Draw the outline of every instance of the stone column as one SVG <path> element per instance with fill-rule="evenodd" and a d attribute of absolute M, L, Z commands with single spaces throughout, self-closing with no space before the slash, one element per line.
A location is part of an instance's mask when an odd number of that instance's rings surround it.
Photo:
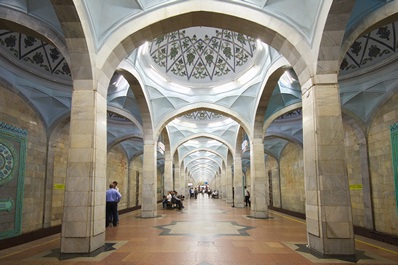
<path fill-rule="evenodd" d="M 148 140 L 144 140 L 143 165 L 142 183 L 141 216 L 143 218 L 153 218 L 157 216 L 157 169 L 156 165 L 157 159 L 157 148 L 155 142 Z"/>
<path fill-rule="evenodd" d="M 167 195 L 168 192 L 173 190 L 174 189 L 173 176 L 173 166 L 171 154 L 169 147 L 166 146 L 165 148 L 164 157 L 165 161 L 164 166 L 164 194 L 162 195 Z"/>
<path fill-rule="evenodd" d="M 250 156 L 251 186 L 249 190 L 251 194 L 251 216 L 255 218 L 268 218 L 268 204 L 269 200 L 268 185 L 268 178 L 265 171 L 264 150 L 263 138 L 256 138 L 250 141 Z"/>
<path fill-rule="evenodd" d="M 103 96 L 97 91 L 91 90 L 74 90 L 72 97 L 71 122 L 70 129 L 70 143 L 65 191 L 63 219 L 61 237 L 61 253 L 89 253 L 99 248 L 105 244 L 105 194 L 107 186 L 106 180 L 107 148 L 106 142 L 107 136 L 107 98 Z"/>
<path fill-rule="evenodd" d="M 233 185 L 232 166 L 232 157 L 230 154 L 228 157 L 226 172 L 226 202 L 230 204 L 234 203 L 233 202 L 233 196 L 232 189 Z"/>
<path fill-rule="evenodd" d="M 175 188 L 179 195 L 184 195 L 185 197 L 185 190 L 183 180 L 180 175 L 180 171 L 178 159 L 178 157 L 176 161 L 176 157 L 174 155 L 174 162 L 173 160 L 174 170 Z"/>
<path fill-rule="evenodd" d="M 318 76 L 308 81 L 302 88 L 303 94 L 302 98 L 303 118 L 304 166 L 306 198 L 306 216 L 308 244 L 309 248 L 324 255 L 355 255 L 355 248 L 348 180 L 346 170 L 344 148 L 344 133 L 343 129 L 337 76 L 331 75 L 322 77 Z"/>
<path fill-rule="evenodd" d="M 241 129 L 238 134 L 234 157 L 234 193 L 235 191 L 234 200 L 234 206 L 236 207 L 243 208 L 245 204 L 244 203 L 244 193 L 243 182 L 242 161 L 242 147 L 241 149 L 243 138 L 243 133 Z"/>
<path fill-rule="evenodd" d="M 234 182 L 235 192 L 234 201 L 235 207 L 239 207 L 242 208 L 245 206 L 244 201 L 245 197 L 245 193 L 243 187 L 243 179 L 242 164 L 242 160 L 241 149 L 237 149 L 235 152 L 234 163 Z"/>
<path fill-rule="evenodd" d="M 224 200 L 228 199 L 227 198 L 226 191 L 227 182 L 226 173 L 226 167 L 221 173 L 221 189 L 220 187 L 221 194 L 220 198 Z"/>

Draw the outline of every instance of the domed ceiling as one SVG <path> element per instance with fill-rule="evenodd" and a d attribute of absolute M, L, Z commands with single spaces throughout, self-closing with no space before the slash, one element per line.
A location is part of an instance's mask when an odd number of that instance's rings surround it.
<path fill-rule="evenodd" d="M 169 81 L 180 83 L 199 84 L 202 86 L 211 82 L 211 85 L 227 80 L 229 81 L 240 76 L 251 66 L 256 54 L 257 48 L 257 42 L 252 38 L 243 34 L 221 29 L 204 27 L 193 27 L 167 34 L 152 41 L 148 47 L 151 60 L 150 64 Z"/>

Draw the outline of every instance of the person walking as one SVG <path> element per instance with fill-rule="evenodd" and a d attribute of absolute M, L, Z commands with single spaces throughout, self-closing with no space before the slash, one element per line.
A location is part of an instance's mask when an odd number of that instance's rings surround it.
<path fill-rule="evenodd" d="M 117 218 L 118 210 L 117 205 L 121 198 L 121 194 L 115 189 L 113 184 L 109 184 L 109 188 L 106 192 L 106 227 L 108 227 L 110 222 L 112 221 L 114 227 L 116 227 L 118 223 L 118 216 Z"/>
<path fill-rule="evenodd" d="M 247 206 L 251 207 L 250 194 L 250 192 L 248 190 L 246 186 L 244 186 L 245 192 L 245 206 Z"/>

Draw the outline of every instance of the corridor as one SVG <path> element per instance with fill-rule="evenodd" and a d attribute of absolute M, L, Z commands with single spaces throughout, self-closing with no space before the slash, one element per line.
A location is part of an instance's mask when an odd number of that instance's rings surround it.
<path fill-rule="evenodd" d="M 12 248 L 0 251 L 0 264 L 27 264 L 31 265 L 60 264 L 133 264 L 147 265 L 151 264 L 190 265 L 201 265 L 296 264 L 398 264 L 398 247 L 356 236 L 357 262 L 350 261 L 342 257 L 338 259 L 326 259 L 309 254 L 306 248 L 306 229 L 304 220 L 298 219 L 276 212 L 270 211 L 270 219 L 255 219 L 248 217 L 250 210 L 246 208 L 235 208 L 220 199 L 212 199 L 205 195 L 199 194 L 198 199 L 187 199 L 183 202 L 185 207 L 182 211 L 174 210 L 163 210 L 158 203 L 158 218 L 141 219 L 138 211 L 121 215 L 119 226 L 106 228 L 106 247 L 90 255 L 59 254 L 60 241 L 59 234 Z"/>

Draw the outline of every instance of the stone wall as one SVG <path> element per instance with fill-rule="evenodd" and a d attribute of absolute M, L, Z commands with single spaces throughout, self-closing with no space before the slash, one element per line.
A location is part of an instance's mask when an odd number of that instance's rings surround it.
<path fill-rule="evenodd" d="M 277 163 L 276 159 L 271 156 L 268 155 L 265 161 L 265 171 L 266 171 L 265 175 L 268 176 L 268 174 L 272 174 L 272 195 L 273 207 L 281 208 L 280 192 L 279 175 L 278 163 Z"/>
<path fill-rule="evenodd" d="M 47 190 L 48 198 L 46 198 L 47 204 L 46 210 L 49 209 L 51 218 L 51 226 L 60 225 L 62 222 L 63 209 L 64 199 L 64 195 L 67 172 L 68 153 L 69 149 L 69 122 L 67 125 L 54 132 L 51 138 L 49 149 L 48 163 L 47 167 L 48 177 Z"/>
<path fill-rule="evenodd" d="M 303 159 L 303 149 L 298 145 L 292 143 L 288 143 L 284 149 L 281 156 L 280 163 L 281 195 L 282 193 L 282 208 L 291 211 L 301 213 L 305 213 L 305 193 Z"/>
<path fill-rule="evenodd" d="M 131 181 L 130 186 L 130 206 L 133 207 L 141 205 L 142 196 L 142 189 L 140 184 L 137 188 L 137 184 L 141 183 L 142 183 L 142 175 L 143 163 L 142 158 L 143 157 L 139 156 L 138 157 L 131 161 L 130 164 L 130 177 Z M 138 183 L 136 182 L 137 178 L 138 179 Z"/>
<path fill-rule="evenodd" d="M 365 216 L 364 203 L 363 184 L 361 170 L 360 151 L 359 149 L 358 138 L 355 132 L 355 129 L 346 122 L 343 123 L 344 129 L 344 138 L 345 152 L 347 172 L 350 188 L 351 205 L 352 207 L 353 225 L 361 227 L 366 227 L 365 220 L 366 220 Z"/>
<path fill-rule="evenodd" d="M 43 215 L 45 191 L 46 153 L 47 142 L 46 137 L 46 131 L 43 122 L 32 108 L 22 99 L 10 90 L 5 88 L 5 84 L 0 84 L 0 121 L 28 131 L 25 171 L 23 207 L 22 218 L 22 234 L 43 228 Z"/>
<path fill-rule="evenodd" d="M 371 178 L 374 213 L 375 227 L 377 231 L 395 235 L 398 235 L 398 218 L 395 194 L 395 189 L 392 164 L 392 152 L 390 138 L 390 132 L 389 128 L 391 124 L 398 122 L 398 93 L 397 93 L 387 101 L 376 114 L 370 126 L 368 136 L 369 162 Z"/>
<path fill-rule="evenodd" d="M 128 169 L 127 167 L 128 163 L 127 158 L 121 146 L 116 144 L 112 149 L 108 151 L 107 158 L 107 190 L 109 185 L 109 184 L 114 183 L 112 182 L 117 180 L 118 184 L 119 191 L 123 197 L 118 205 L 118 210 L 126 209 L 128 206 Z"/>

